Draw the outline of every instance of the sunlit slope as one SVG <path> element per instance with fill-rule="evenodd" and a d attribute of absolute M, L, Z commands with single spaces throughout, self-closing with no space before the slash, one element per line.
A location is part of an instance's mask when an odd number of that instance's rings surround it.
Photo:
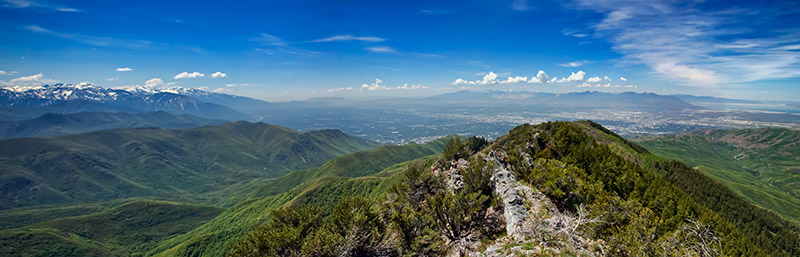
<path fill-rule="evenodd" d="M 155 196 L 201 202 L 214 202 L 214 193 L 233 185 L 256 178 L 280 176 L 294 170 L 307 169 L 321 165 L 333 158 L 352 152 L 374 148 L 380 144 L 346 135 L 336 129 L 302 133 L 282 127 L 261 123 L 235 122 L 222 125 L 187 129 L 157 129 L 153 128 L 119 129 L 49 138 L 25 138 L 0 141 L 0 209 L 45 204 L 92 202 L 141 196 Z"/>
<path fill-rule="evenodd" d="M 800 131 L 768 128 L 764 129 L 728 130 L 705 130 L 673 136 L 652 136 L 635 140 L 657 155 L 672 159 L 680 160 L 694 167 L 723 184 L 753 203 L 800 222 Z"/>
<path fill-rule="evenodd" d="M 444 138 L 422 145 L 411 143 L 401 146 L 384 146 L 368 151 L 357 152 L 336 158 L 317 168 L 292 172 L 280 178 L 254 180 L 237 198 L 242 200 L 212 220 L 200 227 L 187 233 L 165 241 L 150 253 L 162 256 L 223 256 L 230 250 L 230 244 L 239 240 L 253 228 L 269 220 L 272 211 L 285 206 L 299 206 L 311 204 L 325 206 L 335 203 L 343 197 L 355 195 L 377 197 L 383 194 L 388 186 L 396 179 L 396 175 L 412 162 L 418 163 L 430 160 L 428 156 L 440 154 L 449 138 Z"/>
<path fill-rule="evenodd" d="M 104 211 L 87 215 L 53 220 L 18 229 L 0 231 L 0 255 L 7 256 L 126 256 L 139 254 L 172 235 L 182 233 L 200 225 L 221 213 L 223 209 L 216 207 L 157 201 L 135 201 Z"/>

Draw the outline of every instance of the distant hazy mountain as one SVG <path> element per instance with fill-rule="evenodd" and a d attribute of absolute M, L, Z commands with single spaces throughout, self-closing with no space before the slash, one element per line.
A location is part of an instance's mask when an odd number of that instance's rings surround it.
<path fill-rule="evenodd" d="M 0 87 L 0 108 L 7 110 L 0 112 L 0 117 L 7 120 L 32 118 L 48 113 L 72 113 L 88 111 L 141 112 L 164 111 L 191 114 L 207 118 L 230 120 L 248 119 L 251 117 L 220 103 L 234 103 L 234 98 L 249 106 L 261 101 L 220 94 L 207 92 L 200 90 L 179 88 L 179 87 L 157 89 L 140 87 L 131 87 L 119 89 L 104 88 L 86 83 L 79 84 L 64 84 L 46 85 L 34 87 Z"/>
<path fill-rule="evenodd" d="M 472 102 L 476 103 L 499 104 L 510 103 L 533 104 L 549 107 L 568 107 L 605 108 L 636 108 L 637 110 L 676 111 L 700 108 L 673 96 L 660 95 L 652 93 L 636 93 L 632 92 L 616 93 L 610 93 L 591 91 L 567 93 L 561 94 L 514 91 L 488 91 L 484 92 L 466 91 L 460 91 L 452 93 L 444 94 L 427 98 L 432 101 L 456 103 L 468 103 Z"/>
<path fill-rule="evenodd" d="M 755 101 L 735 99 L 724 98 L 720 98 L 708 96 L 699 96 L 680 94 L 673 95 L 669 95 L 675 97 L 687 102 L 692 103 L 749 103 L 754 103 Z"/>
<path fill-rule="evenodd" d="M 172 87 L 167 87 L 169 88 L 159 89 L 160 92 L 177 94 L 182 95 L 189 96 L 202 102 L 217 104 L 225 106 L 236 110 L 242 112 L 248 113 L 257 110 L 261 110 L 267 108 L 272 107 L 271 103 L 264 101 L 247 97 L 211 92 L 192 88 Z"/>
<path fill-rule="evenodd" d="M 224 125 L 172 130 L 151 128 L 118 129 L 48 138 L 25 138 L 0 141 L 0 209 L 51 203 L 75 203 L 117 199 L 140 196 L 157 196 L 175 198 L 202 199 L 217 190 L 255 178 L 280 176 L 293 170 L 306 169 L 318 166 L 335 157 L 352 152 L 377 147 L 377 143 L 349 136 L 337 130 L 327 130 L 302 133 L 282 127 L 260 123 L 235 122 Z"/>
<path fill-rule="evenodd" d="M 85 112 L 66 114 L 55 114 L 49 113 L 33 119 L 14 121 L 0 121 L 0 139 L 27 137 L 47 137 L 119 128 L 155 127 L 166 128 L 188 128 L 226 123 L 226 121 L 207 119 L 188 114 L 179 115 L 160 111 L 159 112 L 139 113 L 109 112 Z"/>

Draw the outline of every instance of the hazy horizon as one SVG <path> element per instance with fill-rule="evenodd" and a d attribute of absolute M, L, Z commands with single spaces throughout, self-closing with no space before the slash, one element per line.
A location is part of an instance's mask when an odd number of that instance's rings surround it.
<path fill-rule="evenodd" d="M 800 100 L 800 91 L 795 89 L 800 81 L 800 22 L 793 12 L 799 8 L 794 2 L 658 2 L 642 3 L 622 1 L 468 1 L 455 4 L 445 1 L 421 2 L 372 2 L 368 1 L 283 3 L 249 2 L 225 5 L 206 2 L 149 2 L 5 0 L 0 1 L 0 20 L 4 41 L 0 43 L 0 85 L 7 86 L 62 82 L 77 83 L 87 81 L 104 87 L 176 85 L 273 101 L 288 101 L 330 96 L 345 97 L 427 96 L 463 90 L 521 90 L 556 93 L 595 90 L 605 92 L 651 92 L 659 94 L 687 94 L 750 100 Z"/>

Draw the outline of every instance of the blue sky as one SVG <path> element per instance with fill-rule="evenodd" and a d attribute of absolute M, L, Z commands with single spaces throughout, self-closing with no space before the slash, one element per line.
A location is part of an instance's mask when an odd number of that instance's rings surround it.
<path fill-rule="evenodd" d="M 747 99 L 800 100 L 800 3 L 793 1 L 701 1 L 626 1 L 604 0 L 553 1 L 514 0 L 510 1 L 259 1 L 230 3 L 219 1 L 86 1 L 0 0 L 0 83 L 7 86 L 62 82 L 66 83 L 91 82 L 104 87 L 177 85 L 279 101 L 335 96 L 354 97 L 422 96 L 461 90 L 525 90 L 545 92 L 567 92 L 591 90 L 610 92 L 634 91 L 667 94 L 683 93 Z"/>

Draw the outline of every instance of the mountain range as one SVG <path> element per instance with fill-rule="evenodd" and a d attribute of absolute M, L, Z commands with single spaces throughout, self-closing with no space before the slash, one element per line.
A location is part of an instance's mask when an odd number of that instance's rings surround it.
<path fill-rule="evenodd" d="M 46 85 L 34 87 L 0 87 L 0 106 L 3 110 L 0 114 L 0 118 L 8 120 L 32 118 L 49 113 L 63 114 L 89 111 L 122 112 L 141 112 L 166 111 L 181 114 L 191 114 L 202 117 L 214 119 L 231 120 L 250 119 L 250 116 L 221 103 L 241 107 L 251 107 L 265 105 L 269 103 L 253 99 L 222 94 L 212 93 L 200 90 L 175 87 L 158 89 L 141 87 L 130 87 L 117 89 L 105 88 L 86 83 L 78 84 L 64 84 Z M 241 105 L 232 104 L 241 102 Z"/>
<path fill-rule="evenodd" d="M 62 114 L 49 113 L 33 119 L 10 121 L 0 121 L 0 139 L 27 137 L 47 137 L 88 132 L 118 128 L 134 128 L 149 127 L 172 128 L 190 128 L 208 125 L 219 125 L 226 121 L 207 119 L 188 114 L 179 115 L 163 111 L 158 112 L 140 113 L 110 112 L 85 112 Z"/>

